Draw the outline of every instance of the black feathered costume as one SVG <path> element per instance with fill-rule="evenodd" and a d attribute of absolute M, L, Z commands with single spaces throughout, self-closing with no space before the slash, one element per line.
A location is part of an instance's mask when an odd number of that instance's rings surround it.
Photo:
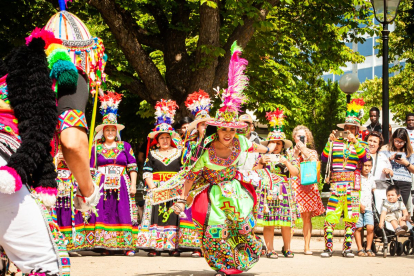
<path fill-rule="evenodd" d="M 46 207 L 54 205 L 57 191 L 55 167 L 51 153 L 51 141 L 55 134 L 58 118 L 56 95 L 53 87 L 59 84 L 58 79 L 65 79 L 65 84 L 62 93 L 67 95 L 76 93 L 78 80 L 78 74 L 76 68 L 67 56 L 67 50 L 52 33 L 37 28 L 28 39 L 26 45 L 14 49 L 7 57 L 4 62 L 0 60 L 0 151 L 1 163 L 8 162 L 0 170 L 0 252 L 3 246 L 5 252 L 21 271 L 33 275 L 69 275 L 70 264 L 65 245 L 60 235 L 57 225 L 52 218 Z M 14 222 L 23 220 L 33 225 L 33 229 L 16 226 Z M 5 271 L 6 267 L 3 260 L 0 264 L 0 274 Z M 13 235 L 17 230 L 22 237 L 14 240 Z M 33 215 L 26 219 L 25 214 L 33 210 Z M 14 198 L 20 202 L 13 202 Z M 39 263 L 33 263 L 35 259 Z"/>

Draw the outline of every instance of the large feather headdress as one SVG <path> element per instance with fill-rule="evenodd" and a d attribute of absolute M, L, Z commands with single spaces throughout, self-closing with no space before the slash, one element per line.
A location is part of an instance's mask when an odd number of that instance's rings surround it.
<path fill-rule="evenodd" d="M 263 141 L 261 143 L 265 145 L 266 145 L 271 141 L 277 141 L 279 140 L 284 142 L 284 147 L 287 148 L 291 147 L 293 144 L 290 140 L 286 139 L 286 135 L 283 130 L 284 126 L 284 117 L 285 119 L 284 111 L 281 109 L 277 108 L 276 111 L 266 113 L 266 118 L 269 122 L 269 125 L 271 130 L 268 134 L 267 138 Z"/>
<path fill-rule="evenodd" d="M 363 126 L 362 126 L 360 121 L 363 116 L 363 108 L 365 104 L 365 103 L 362 98 L 356 98 L 358 99 L 353 99 L 348 105 L 347 103 L 347 108 L 345 122 L 344 124 L 338 124 L 338 127 L 344 128 L 345 125 L 352 125 L 356 126 L 360 128 L 360 130 L 364 130 L 367 128 Z"/>
<path fill-rule="evenodd" d="M 222 127 L 239 128 L 243 128 L 247 126 L 247 124 L 239 121 L 238 114 L 241 106 L 246 100 L 244 92 L 248 84 L 249 79 L 244 72 L 248 64 L 247 60 L 240 57 L 242 53 L 243 49 L 238 45 L 236 40 L 231 47 L 231 57 L 229 65 L 228 80 L 228 88 L 224 90 L 220 96 L 222 100 L 222 103 L 217 113 L 214 121 L 207 122 L 207 124 Z"/>
<path fill-rule="evenodd" d="M 156 121 L 155 123 L 155 127 L 152 131 L 148 136 L 151 140 L 158 134 L 163 132 L 172 134 L 174 131 L 172 125 L 174 122 L 174 117 L 178 108 L 178 106 L 175 101 L 171 100 L 166 100 L 162 99 L 156 103 L 155 108 L 155 117 Z"/>
<path fill-rule="evenodd" d="M 98 96 L 101 103 L 100 108 L 100 113 L 102 114 L 103 118 L 103 123 L 95 128 L 96 134 L 106 126 L 111 125 L 116 126 L 118 131 L 124 129 L 124 125 L 118 124 L 117 120 L 119 105 L 122 99 L 122 94 L 111 91 L 108 91 L 107 93 L 102 96 Z"/>

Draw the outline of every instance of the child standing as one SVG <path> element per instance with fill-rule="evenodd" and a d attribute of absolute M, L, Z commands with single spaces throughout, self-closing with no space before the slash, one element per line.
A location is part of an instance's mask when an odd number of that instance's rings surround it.
<path fill-rule="evenodd" d="M 372 160 L 367 160 L 363 165 L 361 175 L 361 187 L 360 206 L 360 210 L 359 219 L 356 225 L 356 229 L 355 238 L 357 244 L 358 250 L 357 252 L 358 256 L 375 256 L 375 253 L 371 249 L 371 247 L 374 235 L 374 219 L 372 209 L 372 194 L 376 187 L 375 182 L 373 177 L 370 173 L 372 168 Z M 362 245 L 364 227 L 366 227 L 367 233 L 367 251 L 365 251 Z"/>
<path fill-rule="evenodd" d="M 410 219 L 406 207 L 402 201 L 397 199 L 401 196 L 400 193 L 399 187 L 394 185 L 390 185 L 386 190 L 387 200 L 384 201 L 381 213 L 380 222 L 379 224 L 380 228 L 384 228 L 384 221 L 390 222 L 394 229 L 397 236 L 399 236 L 406 233 L 408 229 L 406 221 Z"/>

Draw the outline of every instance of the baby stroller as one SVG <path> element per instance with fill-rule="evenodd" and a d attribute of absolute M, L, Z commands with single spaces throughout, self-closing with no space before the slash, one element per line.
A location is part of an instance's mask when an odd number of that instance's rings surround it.
<path fill-rule="evenodd" d="M 400 257 L 403 253 L 407 255 L 409 254 L 413 254 L 414 234 L 412 225 L 408 221 L 407 224 L 409 230 L 406 234 L 399 237 L 395 234 L 395 231 L 390 222 L 384 222 L 384 227 L 382 230 L 379 226 L 381 212 L 383 203 L 386 199 L 386 189 L 389 184 L 385 183 L 382 185 L 377 183 L 377 187 L 374 193 L 372 207 L 374 218 L 374 238 L 371 250 L 377 254 L 377 245 L 375 244 L 382 243 L 383 245 L 382 252 L 385 259 L 389 250 L 391 256 L 396 255 Z M 404 237 L 408 238 L 403 244 L 400 240 Z M 391 180 L 391 185 L 395 185 L 394 184 L 391 178 Z"/>

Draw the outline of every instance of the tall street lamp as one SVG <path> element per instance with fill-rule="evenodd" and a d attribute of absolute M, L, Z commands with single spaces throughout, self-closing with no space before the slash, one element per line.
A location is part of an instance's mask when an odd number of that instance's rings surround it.
<path fill-rule="evenodd" d="M 382 73 L 383 81 L 383 92 L 382 103 L 383 119 L 382 132 L 385 142 L 388 143 L 389 141 L 389 75 L 388 52 L 388 44 L 389 34 L 388 25 L 395 19 L 400 2 L 400 0 L 371 0 L 374 9 L 375 17 L 383 26 L 382 36 L 383 44 L 383 69 Z"/>
<path fill-rule="evenodd" d="M 351 95 L 357 91 L 358 91 L 360 84 L 359 80 L 356 74 L 350 73 L 346 74 L 345 74 L 340 78 L 339 83 L 340 88 L 343 92 L 347 94 L 347 103 L 350 103 Z"/>

